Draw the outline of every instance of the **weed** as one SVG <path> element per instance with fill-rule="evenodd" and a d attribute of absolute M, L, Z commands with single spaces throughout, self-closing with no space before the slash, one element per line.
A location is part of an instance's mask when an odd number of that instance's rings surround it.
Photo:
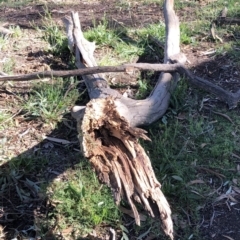
<path fill-rule="evenodd" d="M 19 26 L 15 26 L 17 27 L 11 27 L 10 29 L 12 32 L 13 34 L 11 35 L 15 38 L 21 37 L 23 34 L 23 33 Z"/>
<path fill-rule="evenodd" d="M 140 80 L 142 79 L 138 80 L 138 84 L 139 86 L 138 90 L 136 94 L 136 98 L 138 99 L 142 99 L 146 98 L 147 95 L 149 95 L 151 89 L 152 89 L 148 82 L 145 80 Z"/>
<path fill-rule="evenodd" d="M 7 120 L 9 125 L 9 120 L 11 123 L 11 115 L 4 109 L 0 109 L 0 130 L 4 130 L 8 125 L 7 124 L 6 126 Z"/>
<path fill-rule="evenodd" d="M 193 43 L 194 40 L 192 39 L 194 39 L 192 33 L 193 33 L 191 29 L 190 29 L 188 24 L 186 24 L 182 23 L 180 26 L 180 34 L 181 32 L 180 39 L 181 43 L 185 44 L 189 44 Z"/>
<path fill-rule="evenodd" d="M 2 66 L 3 72 L 4 72 L 8 74 L 11 74 L 15 65 L 16 64 L 14 59 L 12 58 L 8 58 L 10 59 L 6 59 L 6 60 L 3 64 L 3 68 Z"/>
<path fill-rule="evenodd" d="M 7 42 L 7 38 L 1 35 L 0 36 L 0 50 L 1 50 L 5 49 Z"/>
<path fill-rule="evenodd" d="M 66 51 L 69 52 L 68 47 L 68 41 L 66 35 L 63 30 L 63 29 L 60 28 L 52 18 L 51 14 L 48 9 L 46 6 L 45 10 L 45 14 L 42 21 L 43 22 L 41 30 L 40 28 L 37 28 L 37 30 L 41 32 L 43 35 L 43 39 L 50 44 L 50 51 L 55 55 L 59 56 L 63 55 Z"/>
<path fill-rule="evenodd" d="M 84 35 L 89 41 L 93 41 L 96 42 L 97 45 L 102 46 L 107 46 L 114 47 L 114 46 L 119 40 L 118 34 L 112 29 L 108 29 L 108 22 L 105 16 L 97 26 L 95 22 L 94 24 L 94 28 L 91 29 L 84 33 Z"/>
<path fill-rule="evenodd" d="M 163 41 L 165 37 L 165 24 L 162 22 L 160 22 L 156 24 L 150 24 L 146 27 L 140 28 L 136 30 L 129 30 L 130 34 L 132 31 L 133 35 L 137 34 L 137 36 L 143 40 L 146 39 L 144 40 L 148 39 L 149 36 L 153 36 L 154 37 L 160 41 Z"/>
<path fill-rule="evenodd" d="M 142 56 L 151 54 L 153 51 L 152 55 L 163 55 L 159 52 L 159 48 L 154 47 L 152 43 L 147 39 L 151 36 L 162 40 L 164 36 L 164 24 L 161 23 L 157 24 L 152 24 L 145 28 L 135 30 L 131 29 L 123 29 L 119 31 L 118 29 L 109 29 L 108 21 L 104 18 L 98 25 L 91 29 L 84 33 L 84 36 L 90 41 L 95 41 L 98 46 L 104 47 L 108 47 L 114 49 L 108 54 L 111 56 L 116 55 L 113 57 L 118 59 L 115 64 L 124 61 L 130 61 L 137 56 Z"/>

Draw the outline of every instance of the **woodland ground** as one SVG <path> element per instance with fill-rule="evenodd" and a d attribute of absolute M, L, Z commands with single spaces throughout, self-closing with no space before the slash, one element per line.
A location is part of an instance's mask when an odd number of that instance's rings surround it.
<path fill-rule="evenodd" d="M 72 78 L 67 80 L 47 79 L 25 82 L 8 82 L 0 84 L 0 174 L 0 222 L 2 239 L 70 239 L 112 239 L 109 228 L 115 229 L 118 239 L 165 239 L 155 222 L 150 219 L 142 223 L 142 227 L 136 227 L 133 221 L 128 215 L 120 213 L 111 200 L 111 195 L 107 189 L 98 183 L 87 162 L 81 157 L 75 123 L 69 114 L 70 108 L 77 103 L 86 104 L 88 99 L 83 82 Z M 143 144 L 153 163 L 153 168 L 163 186 L 163 190 L 172 207 L 177 239 L 202 239 L 207 240 L 240 239 L 240 149 L 240 131 L 239 106 L 231 111 L 218 98 L 193 88 L 183 79 L 171 102 L 169 110 L 164 117 L 147 129 L 152 142 Z M 133 36 L 125 36 L 134 29 L 146 29 L 164 22 L 161 1 L 150 1 L 80 1 L 74 4 L 69 1 L 24 2 L 10 4 L 0 3 L 0 25 L 13 30 L 13 36 L 0 38 L 0 71 L 10 74 L 21 74 L 52 69 L 56 70 L 73 68 L 73 62 L 69 51 L 48 47 L 52 41 L 48 36 L 54 36 L 62 43 L 59 31 L 63 29 L 62 18 L 73 10 L 79 12 L 82 27 L 84 31 L 98 30 L 92 33 L 98 34 L 99 39 L 89 36 L 99 43 L 100 47 L 96 49 L 96 59 L 103 65 L 133 61 L 157 63 L 162 61 L 162 50 L 151 37 L 156 37 L 147 32 L 144 43 L 138 43 Z M 209 30 L 212 22 L 226 4 L 232 17 L 240 17 L 240 5 L 237 0 L 218 3 L 214 1 L 176 1 L 176 10 L 182 24 L 181 48 L 188 58 L 187 66 L 193 73 L 232 91 L 240 90 L 240 28 L 236 26 L 219 26 L 215 29 L 222 40 L 213 39 Z M 131 90 L 133 95 L 144 97 L 156 82 L 158 73 L 144 73 L 140 76 L 110 73 L 106 75 L 113 88 L 123 87 L 121 91 Z M 103 42 L 104 35 L 97 26 L 104 26 L 102 30 L 110 29 L 118 33 L 116 44 L 124 42 L 137 48 L 133 52 L 114 55 L 114 44 L 106 38 L 106 43 Z M 49 107 L 54 101 L 62 102 L 60 107 Z M 57 88 L 62 93 L 55 97 Z M 41 101 L 41 105 L 38 111 L 33 109 L 38 107 Z M 48 98 L 43 94 L 49 92 Z M 119 52 L 127 50 L 123 47 Z"/>

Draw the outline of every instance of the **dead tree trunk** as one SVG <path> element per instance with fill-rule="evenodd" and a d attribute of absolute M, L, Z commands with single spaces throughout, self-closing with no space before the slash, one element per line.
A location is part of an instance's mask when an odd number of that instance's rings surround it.
<path fill-rule="evenodd" d="M 160 118 L 167 110 L 171 93 L 175 87 L 180 74 L 176 73 L 161 73 L 157 85 L 148 98 L 144 100 L 134 100 L 123 96 L 116 91 L 110 88 L 103 76 L 98 74 L 86 75 L 83 76 L 91 100 L 86 107 L 73 107 L 73 116 L 77 119 L 78 123 L 79 138 L 82 144 L 83 152 L 86 158 L 88 158 L 95 170 L 101 182 L 105 183 L 112 189 L 116 204 L 119 204 L 121 198 L 127 200 L 133 212 L 137 224 L 140 225 L 140 217 L 135 204 L 139 202 L 152 217 L 159 217 L 162 222 L 162 227 L 165 233 L 173 240 L 173 226 L 170 207 L 164 195 L 161 191 L 161 185 L 156 178 L 149 158 L 138 142 L 139 137 L 149 141 L 144 130 L 137 128 L 137 126 L 150 124 Z M 76 64 L 78 68 L 92 67 L 97 66 L 93 56 L 95 45 L 89 42 L 83 37 L 77 13 L 72 13 L 72 16 L 64 19 L 67 29 L 70 49 L 75 52 Z M 179 63 L 184 64 L 186 59 L 180 52 L 180 34 L 179 21 L 173 9 L 174 0 L 166 0 L 164 6 L 164 14 L 166 22 L 166 39 L 164 63 L 167 64 L 174 60 Z"/>

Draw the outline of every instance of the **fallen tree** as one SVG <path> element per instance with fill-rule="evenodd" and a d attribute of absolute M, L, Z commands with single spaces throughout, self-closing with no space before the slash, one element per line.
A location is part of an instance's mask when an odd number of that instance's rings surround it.
<path fill-rule="evenodd" d="M 173 225 L 170 207 L 164 195 L 161 190 L 161 185 L 156 178 L 149 158 L 139 143 L 138 138 L 149 140 L 145 131 L 136 126 L 149 124 L 158 119 L 164 114 L 168 107 L 171 94 L 176 85 L 180 75 L 176 72 L 167 72 L 160 75 L 158 82 L 150 96 L 146 99 L 137 101 L 123 96 L 109 87 L 107 82 L 101 74 L 83 75 L 83 78 L 87 87 L 89 95 L 92 100 L 87 104 L 86 108 L 77 106 L 73 108 L 73 115 L 77 120 L 78 131 L 83 153 L 86 158 L 88 158 L 96 172 L 100 181 L 108 185 L 112 190 L 116 204 L 119 204 L 122 199 L 126 200 L 132 209 L 136 224 L 140 225 L 140 215 L 135 204 L 139 204 L 154 218 L 160 218 L 162 223 L 162 227 L 166 235 L 173 239 Z M 93 67 L 97 65 L 93 55 L 95 48 L 95 44 L 89 42 L 85 39 L 81 30 L 78 14 L 73 12 L 71 17 L 66 17 L 64 20 L 66 26 L 70 49 L 75 53 L 76 64 L 78 68 Z M 181 64 L 185 63 L 186 59 L 180 52 L 180 38 L 179 21 L 173 9 L 174 1 L 166 0 L 164 6 L 164 14 L 166 21 L 166 38 L 164 63 L 168 64 L 174 61 Z"/>

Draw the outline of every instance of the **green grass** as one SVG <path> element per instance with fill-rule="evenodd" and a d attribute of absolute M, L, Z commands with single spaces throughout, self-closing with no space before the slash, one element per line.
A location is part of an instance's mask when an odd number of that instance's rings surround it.
<path fill-rule="evenodd" d="M 0 36 L 0 50 L 2 50 L 6 48 L 7 38 L 3 36 Z"/>
<path fill-rule="evenodd" d="M 35 87 L 29 97 L 24 106 L 25 111 L 27 116 L 40 117 L 43 122 L 50 123 L 56 123 L 63 119 L 64 114 L 68 113 L 73 105 L 79 97 L 79 94 L 75 86 L 77 82 L 74 78 L 64 79 L 59 78 L 54 80 L 53 79 L 53 83 L 39 83 L 35 85 Z"/>
<path fill-rule="evenodd" d="M 26 5 L 28 5 L 30 3 L 35 2 L 37 1 L 29 0 L 22 0 L 18 1 L 12 0 L 0 0 L 0 6 L 12 7 L 16 7 L 16 8 L 20 6 L 20 7 Z"/>
<path fill-rule="evenodd" d="M 67 37 L 65 33 L 63 28 L 58 25 L 53 19 L 51 15 L 51 13 L 46 4 L 44 15 L 40 17 L 42 17 L 42 26 L 40 27 L 35 27 L 37 31 L 41 33 L 42 35 L 43 40 L 44 40 L 49 44 L 48 51 L 50 51 L 53 55 L 60 56 L 64 55 L 67 52 L 69 55 L 68 42 Z M 33 21 L 33 26 L 35 25 Z"/>
<path fill-rule="evenodd" d="M 106 224 L 117 225 L 120 218 L 120 214 L 110 195 L 109 189 L 105 186 L 101 186 L 92 170 L 84 160 L 83 163 L 76 165 L 74 172 L 69 171 L 65 172 L 68 178 L 68 182 L 63 182 L 55 181 L 47 187 L 47 193 L 50 197 L 52 202 L 56 202 L 56 206 L 51 214 L 53 216 L 57 215 L 61 216 L 62 221 L 58 224 L 59 230 L 67 229 L 70 225 L 73 228 L 71 232 L 75 234 L 75 237 L 84 235 L 92 230 L 96 226 L 100 224 Z M 51 218 L 50 224 L 54 224 L 54 222 Z"/>
<path fill-rule="evenodd" d="M 164 39 L 164 35 L 165 31 L 164 24 L 160 23 L 156 24 L 152 24 L 145 28 L 134 29 L 122 28 L 113 28 L 109 27 L 108 21 L 104 17 L 101 23 L 93 28 L 85 32 L 84 35 L 89 41 L 93 41 L 97 44 L 98 48 L 103 48 L 107 46 L 109 48 L 108 53 L 106 58 L 115 59 L 114 63 L 117 64 L 124 61 L 130 61 L 135 58 L 140 56 L 143 57 L 147 55 L 150 58 L 156 55 L 162 55 L 161 49 L 157 48 L 155 44 L 149 39 L 150 36 L 159 39 L 160 41 Z M 100 66 L 107 62 L 105 61 L 100 62 Z"/>
<path fill-rule="evenodd" d="M 163 122 L 160 121 L 147 128 L 150 137 L 152 141 L 151 143 L 145 142 L 142 143 L 145 149 L 148 153 L 152 162 L 155 173 L 162 184 L 163 191 L 170 203 L 173 211 L 179 222 L 179 225 L 175 226 L 177 233 L 178 232 L 180 239 L 187 239 L 192 233 L 196 239 L 202 239 L 199 235 L 197 226 L 200 221 L 199 210 L 203 207 L 205 203 L 214 201 L 216 197 L 212 192 L 216 191 L 216 187 L 221 185 L 217 176 L 210 173 L 211 170 L 224 175 L 224 182 L 228 181 L 231 187 L 233 178 L 239 180 L 239 176 L 231 169 L 236 169 L 236 164 L 232 159 L 232 153 L 239 153 L 239 136 L 233 137 L 232 131 L 239 125 L 239 119 L 234 113 L 230 114 L 227 109 L 222 109 L 221 112 L 230 116 L 234 123 L 234 125 L 226 119 L 217 115 L 212 116 L 202 112 L 198 112 L 190 106 L 185 110 L 181 104 L 179 109 L 170 108 L 166 114 L 168 120 Z M 192 226 L 187 225 L 181 226 L 181 221 L 186 220 L 186 211 L 191 218 Z M 208 181 L 211 177 L 217 184 L 217 186 L 211 185 Z M 200 184 L 189 184 L 195 180 L 200 180 L 205 182 Z M 185 116 L 179 121 L 176 116 Z M 177 200 L 178 204 L 174 204 Z"/>
<path fill-rule="evenodd" d="M 6 60 L 3 64 L 2 68 L 4 73 L 8 74 L 12 74 L 12 71 L 16 64 L 15 60 L 12 58 L 10 58 Z"/>
<path fill-rule="evenodd" d="M 5 123 L 6 123 L 11 120 L 11 115 L 5 110 L 7 109 L 1 109 L 0 112 L 0 130 L 3 130 L 5 127 Z"/>
<path fill-rule="evenodd" d="M 10 47 L 11 48 L 16 51 L 19 50 L 19 44 L 18 40 L 23 36 L 23 32 L 18 25 L 15 27 L 9 27 L 9 29 L 11 32 L 11 34 L 5 36 L 0 34 L 0 51 L 6 52 Z M 12 72 L 15 66 L 16 66 L 16 62 L 14 58 L 15 57 L 3 57 L 0 64 L 0 71 L 2 71 L 7 74 L 11 74 L 14 72 Z"/>

